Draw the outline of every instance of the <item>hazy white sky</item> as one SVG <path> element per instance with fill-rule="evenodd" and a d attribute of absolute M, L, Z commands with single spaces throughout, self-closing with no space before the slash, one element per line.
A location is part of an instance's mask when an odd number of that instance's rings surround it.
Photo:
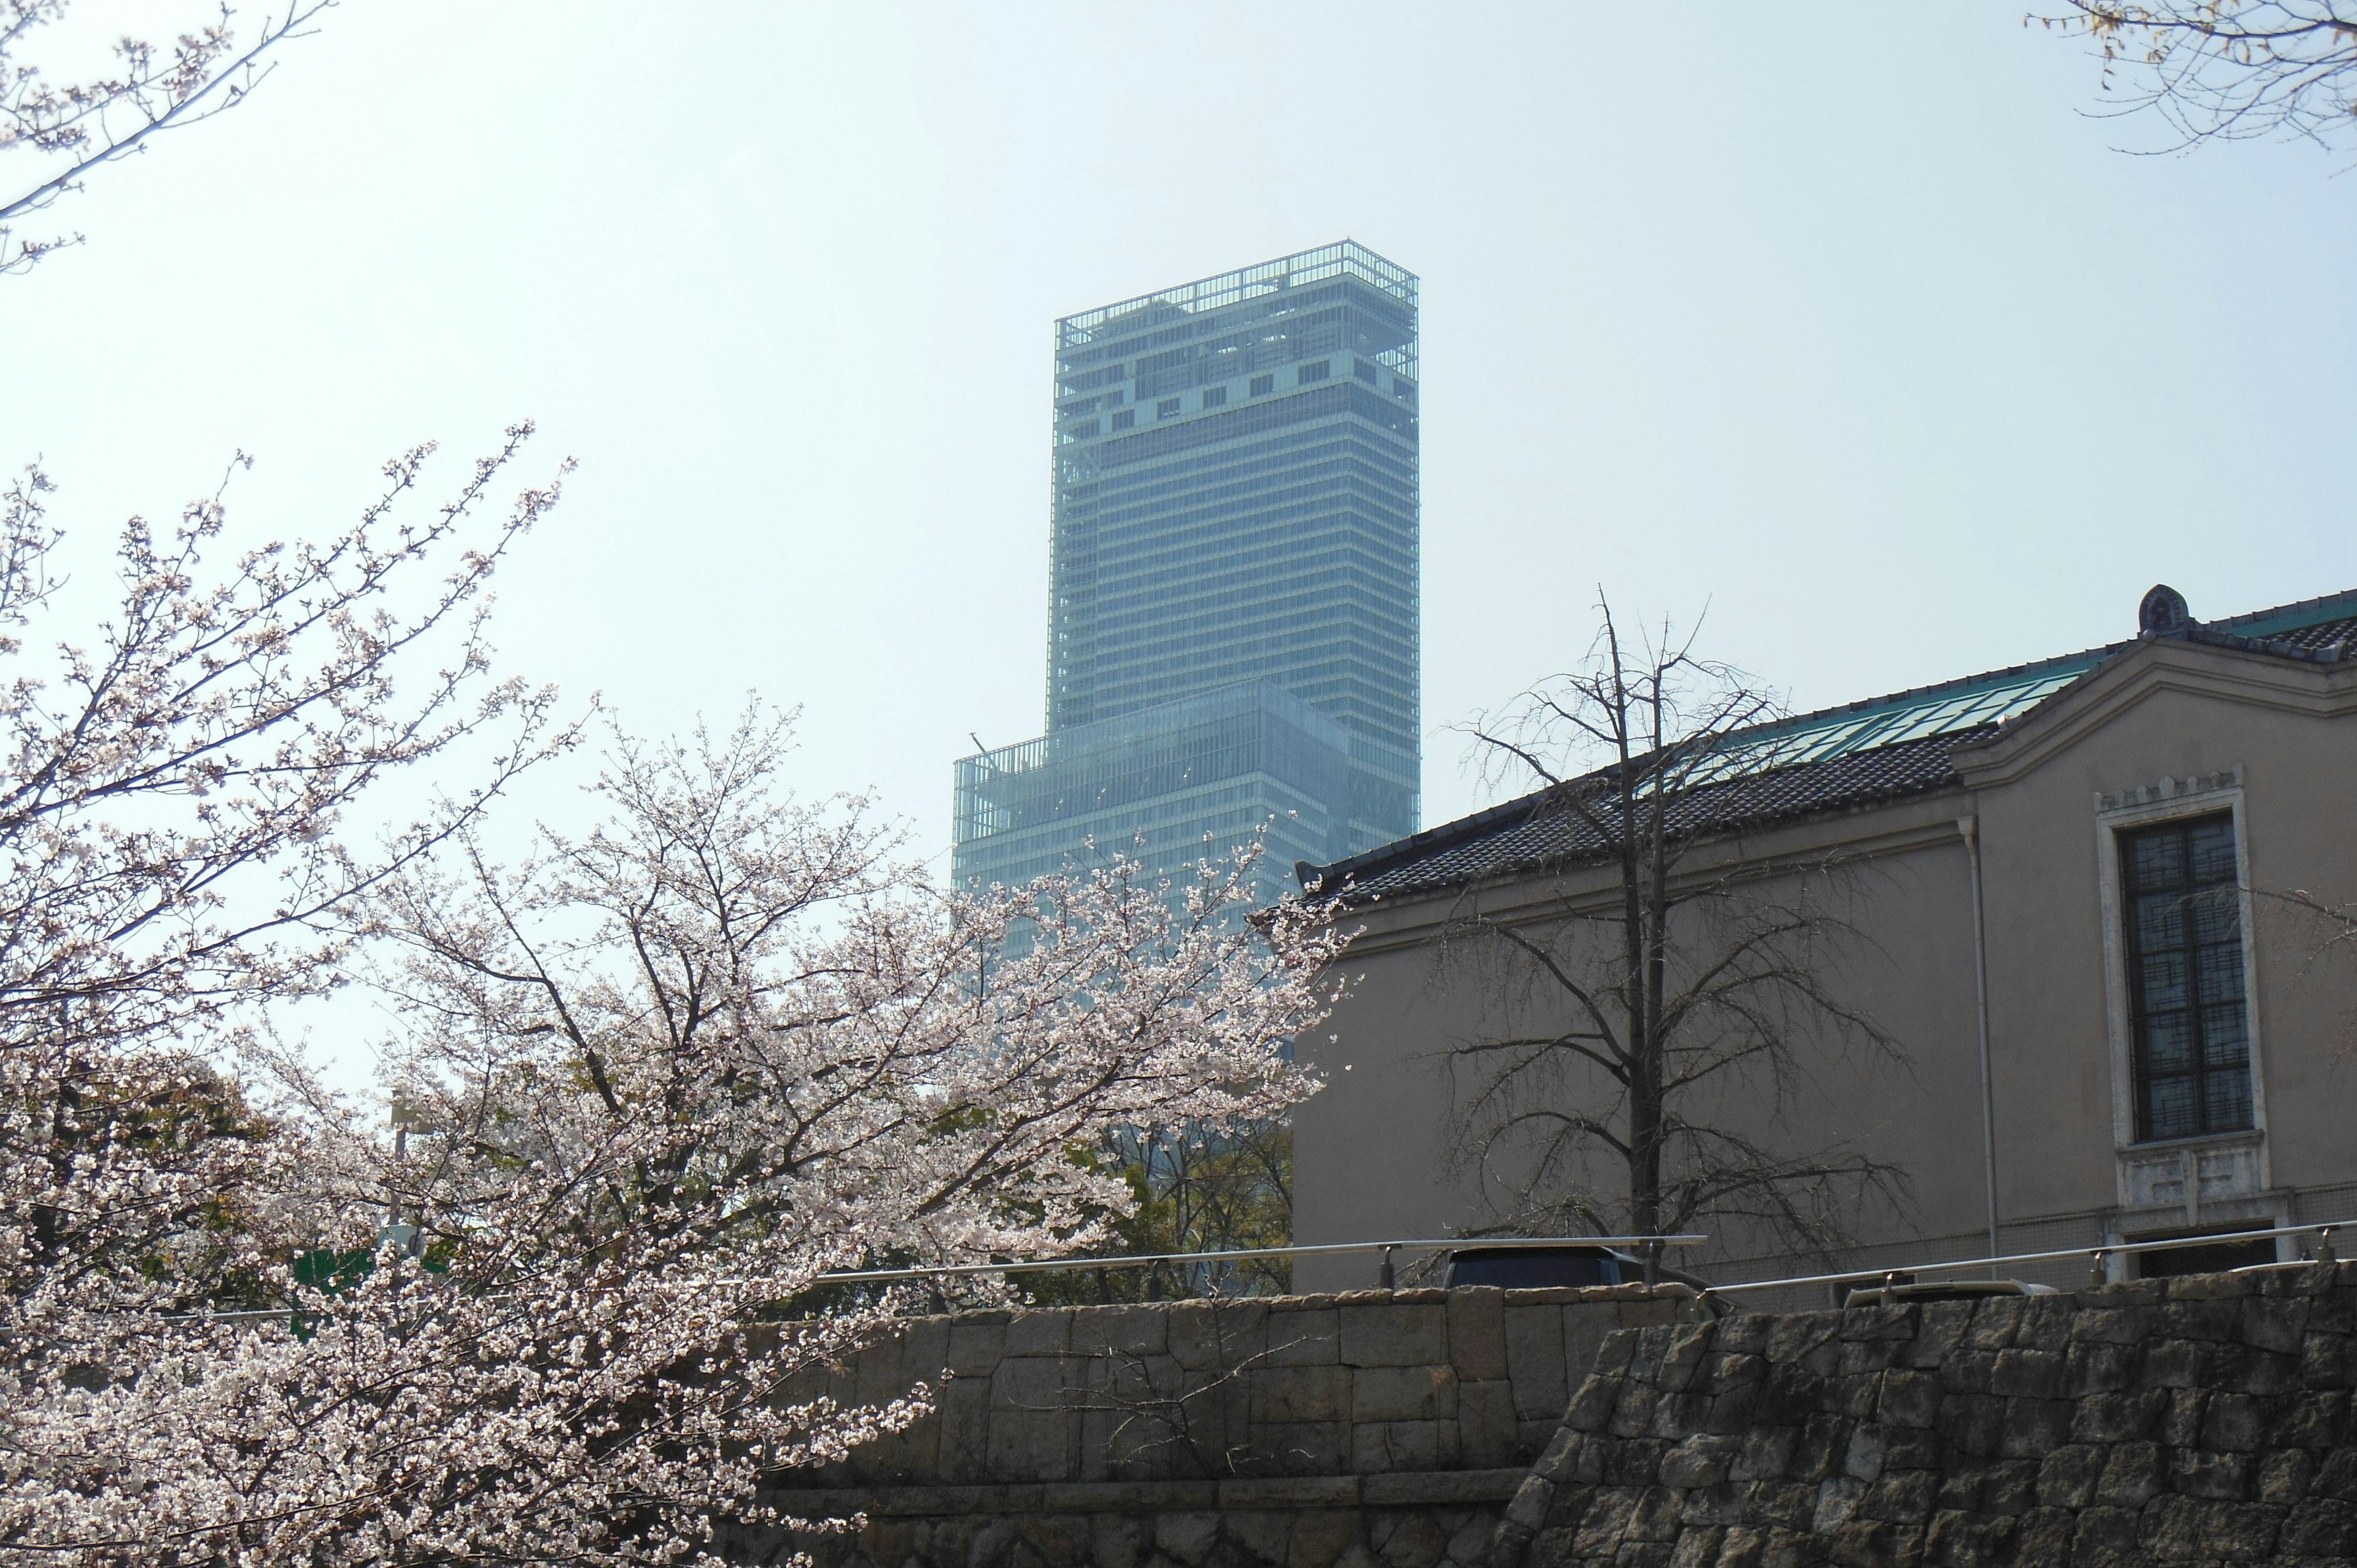
<path fill-rule="evenodd" d="M 426 435 L 466 455 L 522 414 L 542 423 L 541 460 L 581 459 L 565 503 L 503 580 L 500 646 L 517 671 L 605 696 L 640 729 L 728 715 L 749 688 L 804 707 L 804 784 L 877 787 L 931 853 L 945 850 L 951 758 L 1041 725 L 1050 320 L 1060 315 L 1349 234 L 1423 276 L 1426 821 L 1476 802 L 1450 724 L 1580 654 L 1600 583 L 1627 608 L 1710 617 L 1708 644 L 1815 706 L 2073 649 L 2128 633 L 2142 589 L 2169 580 L 2207 617 L 2357 585 L 2357 177 L 2312 149 L 2247 145 L 2182 158 L 2120 156 L 2157 127 L 2085 119 L 2097 75 L 2083 47 L 2024 28 L 2018 5 L 1683 8 L 1375 4 L 627 5 L 587 0 L 348 0 L 245 108 L 108 174 L 57 215 L 92 242 L 0 288 L 0 461 L 42 458 L 62 485 L 58 518 L 91 536 L 209 489 L 233 448 L 256 454 L 238 515 L 254 532 L 326 532 L 349 521 L 386 455 Z"/>

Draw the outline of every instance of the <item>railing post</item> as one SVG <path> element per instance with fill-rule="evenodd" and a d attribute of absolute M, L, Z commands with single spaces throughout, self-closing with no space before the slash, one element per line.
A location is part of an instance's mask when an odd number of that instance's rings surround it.
<path fill-rule="evenodd" d="M 1393 1260 L 1394 1247 L 1386 1244 L 1382 1252 L 1377 1289 L 1391 1290 L 1395 1289 L 1395 1273 Z"/>

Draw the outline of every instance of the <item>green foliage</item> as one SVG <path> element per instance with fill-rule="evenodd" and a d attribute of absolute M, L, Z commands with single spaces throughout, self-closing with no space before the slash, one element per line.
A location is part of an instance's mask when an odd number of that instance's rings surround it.
<path fill-rule="evenodd" d="M 1292 1137 L 1288 1125 L 1273 1123 L 1226 1130 L 1189 1129 L 1164 1134 L 1125 1134 L 1086 1155 L 1100 1168 L 1115 1168 L 1135 1197 L 1134 1212 L 1112 1222 L 1119 1254 L 1133 1257 L 1283 1247 L 1292 1241 Z M 1035 1274 L 1017 1282 L 1040 1305 L 1071 1305 L 1201 1296 L 1281 1294 L 1290 1287 L 1289 1260 L 1274 1258 Z"/>

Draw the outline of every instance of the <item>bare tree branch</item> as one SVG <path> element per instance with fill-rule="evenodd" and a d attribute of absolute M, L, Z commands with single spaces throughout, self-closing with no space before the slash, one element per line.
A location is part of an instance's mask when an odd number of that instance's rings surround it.
<path fill-rule="evenodd" d="M 1468 887 L 1440 940 L 1443 962 L 1466 969 L 1485 1003 L 1485 1024 L 1448 1048 L 1459 1159 L 1511 1195 L 1507 1228 L 1537 1234 L 1580 1228 L 1652 1235 L 1739 1221 L 1815 1255 L 1838 1248 L 1864 1203 L 1905 1203 L 1896 1170 L 1844 1146 L 1794 1149 L 1760 1129 L 1789 1130 L 1819 1068 L 1850 1054 L 1898 1063 L 1897 1044 L 1832 983 L 1846 955 L 1872 945 L 1842 914 L 1851 868 L 1834 858 L 1770 864 L 1738 855 L 1695 856 L 1732 818 L 1744 775 L 1773 756 L 1750 732 L 1781 713 L 1776 700 L 1666 624 L 1632 642 L 1606 607 L 1586 665 L 1535 687 L 1506 711 L 1469 726 L 1489 778 L 1534 777 L 1534 818 L 1561 823 L 1549 856 L 1504 868 Z"/>
<path fill-rule="evenodd" d="M 2103 64 L 2102 91 L 2108 95 L 2124 75 L 2134 82 L 2104 113 L 2158 116 L 2176 138 L 2160 151 L 2184 151 L 2207 141 L 2276 136 L 2308 140 L 2330 150 L 2357 141 L 2357 6 L 2345 0 L 2071 0 L 2068 13 L 2025 18 L 2096 42 Z"/>

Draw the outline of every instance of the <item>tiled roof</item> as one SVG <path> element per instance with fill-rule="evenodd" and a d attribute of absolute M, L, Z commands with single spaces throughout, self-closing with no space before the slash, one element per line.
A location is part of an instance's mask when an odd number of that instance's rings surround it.
<path fill-rule="evenodd" d="M 1671 830 L 1679 836 L 1706 836 L 1889 801 L 1959 784 L 1953 749 L 1984 740 L 2134 643 L 2123 641 L 2083 652 L 1777 721 L 1727 736 L 1720 776 L 1687 789 L 1671 809 Z M 1609 842 L 1568 809 L 1555 790 L 1543 790 L 1321 868 L 1304 863 L 1296 868 L 1304 887 L 1355 905 L 1387 897 L 1438 891 L 1480 879 L 1601 857 Z M 2309 662 L 2357 659 L 2357 590 L 2160 634 Z M 1567 786 L 1604 792 L 1609 775 L 1600 770 Z"/>

